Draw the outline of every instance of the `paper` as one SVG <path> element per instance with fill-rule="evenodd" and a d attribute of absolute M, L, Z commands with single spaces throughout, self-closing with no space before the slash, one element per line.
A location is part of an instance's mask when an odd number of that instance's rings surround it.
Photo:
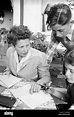
<path fill-rule="evenodd" d="M 48 101 L 52 100 L 52 98 L 50 94 L 46 94 L 42 91 L 38 92 L 40 93 L 36 93 L 30 94 L 19 98 L 24 102 L 24 103 L 32 109 L 35 109 L 33 108 L 38 107 L 42 104 L 47 102 Z"/>
<path fill-rule="evenodd" d="M 16 89 L 10 89 L 10 90 L 15 97 L 20 99 L 28 106 L 32 109 L 35 109 L 33 108 L 37 107 L 42 104 L 53 99 L 50 94 L 46 94 L 41 90 L 40 92 L 31 94 L 29 92 L 31 85 L 29 84 L 27 84 L 22 87 L 20 87 Z"/>
<path fill-rule="evenodd" d="M 0 75 L 0 83 L 3 83 L 1 84 L 2 86 L 8 87 L 8 88 L 12 86 L 21 80 L 21 78 L 18 78 L 12 75 L 7 76 L 7 75 Z M 3 85 L 2 84 L 3 84 Z"/>
<path fill-rule="evenodd" d="M 15 89 L 11 88 L 10 90 L 15 97 L 18 98 L 22 97 L 29 94 L 29 91 L 31 86 L 28 82 L 28 84 L 26 84 L 23 86 Z"/>

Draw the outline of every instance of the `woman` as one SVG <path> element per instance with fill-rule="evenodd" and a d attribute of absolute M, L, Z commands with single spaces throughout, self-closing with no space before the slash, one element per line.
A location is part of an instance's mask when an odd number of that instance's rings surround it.
<path fill-rule="evenodd" d="M 7 55 L 8 61 L 8 67 L 10 72 L 14 75 L 18 77 L 20 77 L 27 81 L 33 82 L 31 84 L 31 86 L 30 93 L 37 92 L 41 89 L 41 85 L 44 85 L 50 82 L 50 80 L 49 67 L 47 63 L 47 59 L 45 53 L 42 52 L 31 47 L 30 46 L 30 39 L 32 34 L 30 30 L 29 30 L 27 26 L 21 25 L 19 26 L 14 26 L 10 29 L 8 34 L 7 36 L 7 40 L 9 44 L 12 44 L 12 46 L 8 48 L 6 55 Z"/>
<path fill-rule="evenodd" d="M 52 59 L 52 57 L 53 57 L 57 46 L 60 42 L 67 48 L 67 52 L 72 50 L 73 48 L 74 50 L 74 42 L 70 41 L 68 37 L 66 36 L 71 33 L 72 30 L 71 29 L 73 22 L 72 20 L 71 22 L 71 18 L 72 16 L 71 11 L 68 5 L 66 4 L 61 3 L 61 4 L 60 3 L 53 5 L 47 13 L 47 20 L 46 22 L 48 30 L 50 27 L 52 30 L 51 38 L 51 42 L 47 52 L 50 60 L 50 55 Z M 65 68 L 63 64 L 63 74 L 65 74 Z"/>

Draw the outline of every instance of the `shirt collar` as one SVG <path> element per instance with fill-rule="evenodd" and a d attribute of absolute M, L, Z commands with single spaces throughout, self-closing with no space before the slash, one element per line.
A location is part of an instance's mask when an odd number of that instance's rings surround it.
<path fill-rule="evenodd" d="M 31 51 L 30 49 L 26 57 L 23 57 L 20 62 L 21 63 L 25 62 L 27 60 L 31 57 Z M 14 56 L 14 57 L 17 63 L 19 63 L 17 51 L 15 49 Z"/>

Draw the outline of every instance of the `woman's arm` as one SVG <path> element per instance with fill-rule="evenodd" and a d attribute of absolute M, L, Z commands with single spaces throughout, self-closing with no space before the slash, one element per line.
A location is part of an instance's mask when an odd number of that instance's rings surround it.
<path fill-rule="evenodd" d="M 40 59 L 40 63 L 38 67 L 38 71 L 39 79 L 37 82 L 37 83 L 42 85 L 45 84 L 49 83 L 51 81 L 49 69 L 49 65 L 47 63 L 47 58 L 45 54 L 43 54 L 43 55 Z"/>
<path fill-rule="evenodd" d="M 14 56 L 13 52 L 14 53 L 13 47 L 9 47 L 6 53 L 6 54 L 8 61 L 8 65 L 9 69 L 13 74 L 17 76 L 17 69 L 16 62 Z"/>

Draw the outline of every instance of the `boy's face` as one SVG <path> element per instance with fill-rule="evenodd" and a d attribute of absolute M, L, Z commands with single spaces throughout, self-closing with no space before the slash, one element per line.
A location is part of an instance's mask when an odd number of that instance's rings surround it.
<path fill-rule="evenodd" d="M 66 71 L 65 75 L 67 79 L 68 82 L 70 83 L 74 83 L 74 66 L 70 65 L 71 64 L 66 64 L 65 67 L 66 67 Z"/>

